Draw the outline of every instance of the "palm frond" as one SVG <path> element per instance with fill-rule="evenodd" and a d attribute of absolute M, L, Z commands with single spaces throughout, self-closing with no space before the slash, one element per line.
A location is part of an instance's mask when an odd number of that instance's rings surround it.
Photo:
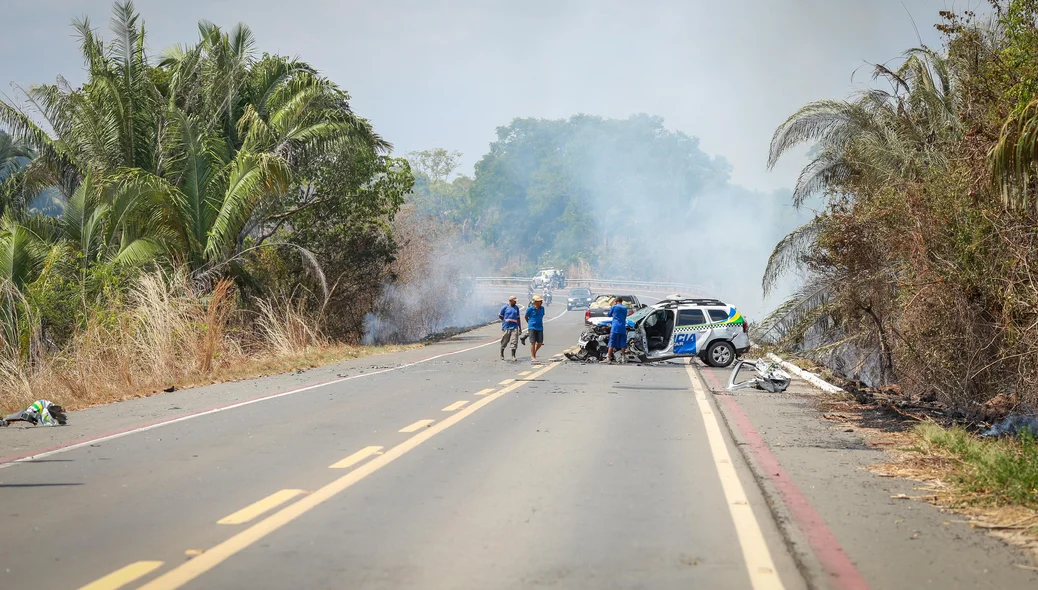
<path fill-rule="evenodd" d="M 1033 100 L 1017 115 L 1010 116 L 1003 125 L 998 141 L 988 154 L 991 181 L 1001 195 L 1003 203 L 1009 208 L 1018 209 L 1032 208 L 1036 206 L 1034 176 L 1035 164 L 1038 159 L 1038 100 Z"/>
<path fill-rule="evenodd" d="M 290 182 L 290 172 L 284 161 L 271 154 L 255 154 L 243 153 L 231 164 L 226 193 L 223 197 L 219 212 L 209 231 L 205 254 L 207 259 L 216 260 L 228 255 L 260 199 L 266 195 L 282 193 L 286 190 Z"/>
<path fill-rule="evenodd" d="M 802 339 L 808 328 L 819 323 L 824 317 L 833 294 L 836 278 L 832 276 L 819 276 L 809 281 L 780 305 L 759 324 L 754 333 L 755 340 L 770 343 L 793 339 Z"/>
<path fill-rule="evenodd" d="M 801 108 L 778 127 L 772 139 L 769 152 L 768 167 L 773 168 L 782 154 L 797 145 L 811 141 L 820 143 L 826 146 L 838 146 L 843 144 L 850 135 L 860 116 L 860 107 L 846 101 L 824 100 L 811 103 Z"/>
<path fill-rule="evenodd" d="M 762 280 L 762 288 L 766 298 L 780 278 L 788 272 L 799 266 L 806 255 L 815 247 L 824 218 L 816 215 L 811 221 L 795 229 L 784 237 L 774 248 L 767 263 Z"/>

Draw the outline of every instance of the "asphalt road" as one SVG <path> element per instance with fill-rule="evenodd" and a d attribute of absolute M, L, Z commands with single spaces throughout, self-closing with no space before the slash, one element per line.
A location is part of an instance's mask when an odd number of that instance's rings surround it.
<path fill-rule="evenodd" d="M 582 330 L 582 313 L 569 312 L 548 323 L 541 365 L 533 365 L 521 346 L 519 363 L 499 361 L 496 344 L 475 348 L 500 334 L 493 326 L 467 335 L 440 357 L 416 363 L 405 353 L 380 357 L 381 371 L 243 405 L 5 466 L 0 473 L 0 588 L 209 588 L 805 588 L 759 491 L 692 368 L 683 364 L 596 366 L 552 361 Z M 284 383 L 272 378 L 252 384 L 258 394 L 276 392 Z M 548 310 L 552 317 L 566 309 L 559 301 Z"/>

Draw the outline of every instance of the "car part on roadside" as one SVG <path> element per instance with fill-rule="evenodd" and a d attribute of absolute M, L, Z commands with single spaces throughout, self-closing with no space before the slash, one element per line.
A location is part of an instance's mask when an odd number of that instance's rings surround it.
<path fill-rule="evenodd" d="M 791 376 L 780 368 L 778 363 L 762 359 L 752 360 L 737 360 L 730 374 L 727 387 L 728 391 L 754 388 L 774 393 L 784 392 L 790 384 Z M 753 378 L 740 382 L 736 382 L 739 373 L 747 365 L 757 374 Z"/>
<path fill-rule="evenodd" d="M 45 426 L 66 425 L 66 416 L 62 407 L 47 400 L 38 400 L 24 410 L 9 415 L 5 418 L 0 418 L 0 427 L 8 426 L 10 422 L 19 421 L 23 421 L 28 422 L 36 426 Z"/>

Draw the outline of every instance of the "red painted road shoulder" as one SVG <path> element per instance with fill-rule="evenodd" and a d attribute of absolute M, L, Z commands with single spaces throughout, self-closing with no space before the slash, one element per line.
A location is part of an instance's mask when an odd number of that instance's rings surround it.
<path fill-rule="evenodd" d="M 845 590 L 868 590 L 869 586 L 822 518 L 788 475 L 733 395 L 714 396 L 723 407 L 751 452 L 762 478 L 766 479 L 772 484 L 791 515 L 796 525 L 804 534 L 811 549 L 828 575 L 834 587 Z M 714 391 L 724 391 L 724 387 L 712 372 L 700 370 L 700 374 L 707 380 Z"/>

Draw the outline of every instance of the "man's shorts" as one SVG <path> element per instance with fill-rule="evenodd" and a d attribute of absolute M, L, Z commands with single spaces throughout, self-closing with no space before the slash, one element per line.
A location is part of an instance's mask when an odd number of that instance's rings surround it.
<path fill-rule="evenodd" d="M 529 329 L 529 337 L 531 344 L 536 343 L 544 344 L 543 335 L 543 330 L 539 330 Z"/>

